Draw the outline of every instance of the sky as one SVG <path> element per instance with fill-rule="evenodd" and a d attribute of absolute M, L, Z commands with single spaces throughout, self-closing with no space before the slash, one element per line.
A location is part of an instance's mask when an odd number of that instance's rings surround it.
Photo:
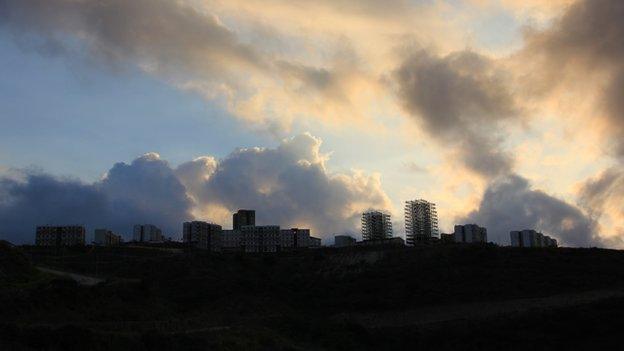
<path fill-rule="evenodd" d="M 256 208 L 258 223 L 311 228 L 314 235 L 331 244 L 334 234 L 350 233 L 358 237 L 361 212 L 375 208 L 392 213 L 395 236 L 404 236 L 403 202 L 422 198 L 437 204 L 441 230 L 449 233 L 457 223 L 477 223 L 487 227 L 490 241 L 508 245 L 510 230 L 534 228 L 558 239 L 563 246 L 624 247 L 624 98 L 624 4 L 616 0 L 326 0 L 309 1 L 257 0 L 0 0 L 0 238 L 18 243 L 32 242 L 37 224 L 84 224 L 89 231 L 105 226 L 129 238 L 133 223 L 156 223 L 171 237 L 180 238 L 182 221 L 198 219 L 231 227 L 231 213 L 240 208 Z"/>

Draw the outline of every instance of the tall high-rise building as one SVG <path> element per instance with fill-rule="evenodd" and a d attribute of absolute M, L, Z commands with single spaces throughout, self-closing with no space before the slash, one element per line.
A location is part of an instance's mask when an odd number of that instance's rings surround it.
<path fill-rule="evenodd" d="M 133 241 L 138 242 L 162 242 L 164 239 L 161 229 L 160 229 L 154 225 L 150 224 L 145 224 L 143 225 L 135 225 L 133 229 Z"/>
<path fill-rule="evenodd" d="M 419 198 L 418 200 L 406 201 L 405 210 L 405 216 L 406 238 L 407 245 L 413 245 L 430 241 L 432 237 L 437 237 L 439 234 L 437 213 L 435 204 Z"/>
<path fill-rule="evenodd" d="M 255 210 L 247 210 L 241 209 L 233 214 L 233 230 L 241 230 L 241 226 L 255 226 Z"/>
<path fill-rule="evenodd" d="M 393 235 L 391 219 L 391 215 L 380 211 L 369 211 L 362 214 L 362 218 L 361 222 L 362 226 L 362 234 L 363 240 L 381 240 L 391 238 Z"/>

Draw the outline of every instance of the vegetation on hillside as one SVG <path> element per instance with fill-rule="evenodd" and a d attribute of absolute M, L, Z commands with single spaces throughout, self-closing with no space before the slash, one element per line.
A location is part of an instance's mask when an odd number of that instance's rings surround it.
<path fill-rule="evenodd" d="M 453 344 L 470 335 L 476 349 L 486 341 L 482 330 L 490 330 L 500 343 L 509 332 L 510 341 L 520 337 L 518 333 L 530 333 L 531 338 L 551 338 L 550 334 L 532 330 L 541 326 L 564 336 L 568 324 L 580 319 L 586 311 L 581 307 L 566 310 L 570 318 L 556 322 L 543 321 L 543 314 L 555 312 L 540 311 L 528 316 L 473 322 L 457 321 L 460 325 L 385 330 L 355 323 L 336 317 L 346 313 L 405 310 L 431 306 L 534 297 L 588 290 L 624 288 L 624 253 L 612 250 L 584 249 L 515 249 L 492 246 L 449 246 L 423 248 L 399 248 L 327 249 L 269 255 L 213 254 L 200 251 L 173 252 L 138 248 L 74 248 L 57 252 L 39 248 L 2 247 L 2 269 L 24 279 L 38 282 L 15 288 L 3 288 L 0 297 L 0 340 L 14 348 L 35 349 L 72 349 L 67 342 L 90 349 L 226 349 L 328 349 L 335 350 L 392 348 L 399 349 L 412 345 L 452 349 Z M 32 263 L 64 270 L 107 277 L 107 282 L 87 288 L 67 279 L 38 279 Z M 616 299 L 609 303 L 620 309 L 612 312 L 606 307 L 595 311 L 596 318 L 615 319 L 624 302 Z"/>

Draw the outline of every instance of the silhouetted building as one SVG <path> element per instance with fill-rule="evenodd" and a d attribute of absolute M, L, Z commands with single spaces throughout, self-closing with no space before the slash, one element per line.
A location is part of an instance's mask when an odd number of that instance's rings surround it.
<path fill-rule="evenodd" d="M 544 236 L 543 246 L 546 247 L 558 247 L 558 243 L 556 239 L 553 238 L 548 236 Z"/>
<path fill-rule="evenodd" d="M 220 251 L 222 244 L 222 227 L 216 224 L 201 221 L 183 222 L 183 241 L 202 249 L 206 249 L 212 251 Z"/>
<path fill-rule="evenodd" d="M 546 236 L 534 230 L 526 230 L 519 231 L 510 231 L 511 247 L 557 247 L 557 241 L 549 236 Z"/>
<path fill-rule="evenodd" d="M 391 218 L 390 214 L 384 213 L 380 211 L 371 211 L 363 213 L 361 222 L 362 228 L 362 234 L 363 240 L 378 240 L 390 238 L 393 236 Z"/>
<path fill-rule="evenodd" d="M 241 209 L 233 214 L 233 230 L 240 230 L 244 226 L 255 226 L 255 210 L 247 210 Z"/>
<path fill-rule="evenodd" d="M 455 234 L 453 233 L 441 233 L 440 236 L 440 242 L 446 244 L 455 242 Z"/>
<path fill-rule="evenodd" d="M 133 229 L 133 241 L 138 242 L 162 242 L 164 239 L 161 229 L 160 229 L 154 225 L 150 224 L 145 224 L 143 225 L 135 225 Z"/>
<path fill-rule="evenodd" d="M 333 238 L 335 238 L 335 242 L 334 246 L 337 247 L 347 247 L 352 246 L 356 243 L 356 239 L 348 235 L 337 235 Z"/>
<path fill-rule="evenodd" d="M 487 229 L 479 226 L 475 224 L 466 224 L 464 225 L 455 225 L 454 230 L 454 241 L 457 243 L 487 243 Z"/>
<path fill-rule="evenodd" d="M 425 200 L 419 199 L 420 200 L 406 201 L 405 210 L 406 241 L 408 245 L 412 246 L 416 244 L 429 242 L 433 238 L 439 235 L 437 211 L 435 204 Z"/>
<path fill-rule="evenodd" d="M 243 240 L 243 233 L 239 230 L 222 230 L 221 241 L 222 251 L 226 251 L 237 252 L 244 251 Z"/>
<path fill-rule="evenodd" d="M 307 248 L 310 246 L 310 229 L 290 228 L 292 229 L 284 229 L 280 230 L 280 234 L 281 238 L 280 246 L 281 250 L 293 250 Z"/>
<path fill-rule="evenodd" d="M 36 238 L 35 242 L 37 246 L 49 246 L 53 247 L 70 246 L 80 246 L 85 244 L 85 228 L 82 226 L 38 226 L 36 229 Z"/>
<path fill-rule="evenodd" d="M 311 237 L 309 239 L 309 248 L 320 248 L 322 245 L 322 240 L 321 238 Z"/>
<path fill-rule="evenodd" d="M 242 238 L 242 244 L 244 252 L 254 253 L 273 252 L 280 251 L 281 245 L 281 235 L 279 226 L 249 226 L 241 226 Z"/>
<path fill-rule="evenodd" d="M 354 246 L 362 247 L 363 246 L 367 247 L 374 246 L 395 246 L 400 247 L 405 246 L 405 241 L 403 238 L 399 237 L 392 237 L 390 238 L 370 240 L 367 240 L 359 242 L 356 242 Z"/>
<path fill-rule="evenodd" d="M 95 229 L 94 234 L 94 242 L 96 245 L 107 246 L 117 246 L 123 241 L 120 235 L 115 234 L 111 231 L 107 229 Z"/>

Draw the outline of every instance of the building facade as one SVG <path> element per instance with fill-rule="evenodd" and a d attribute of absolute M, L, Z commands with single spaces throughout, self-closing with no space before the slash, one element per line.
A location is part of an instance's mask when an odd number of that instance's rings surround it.
<path fill-rule="evenodd" d="M 359 242 L 356 242 L 354 246 L 361 247 L 383 246 L 392 247 L 401 247 L 405 246 L 405 240 L 400 237 L 393 237 L 391 238 L 371 240 L 367 240 Z"/>
<path fill-rule="evenodd" d="M 454 234 L 454 241 L 457 243 L 487 243 L 487 229 L 479 226 L 475 224 L 466 224 L 464 225 L 455 225 Z"/>
<path fill-rule="evenodd" d="M 308 248 L 310 245 L 310 229 L 290 228 L 292 229 L 281 229 L 280 232 L 281 240 L 280 245 L 280 249 L 285 251 L 290 250 L 294 250 Z"/>
<path fill-rule="evenodd" d="M 143 225 L 135 225 L 133 229 L 133 241 L 138 242 L 163 242 L 164 240 L 161 229 L 151 224 L 145 224 Z"/>
<path fill-rule="evenodd" d="M 184 242 L 202 249 L 213 251 L 221 251 L 222 245 L 222 227 L 219 225 L 202 221 L 183 222 L 183 238 Z"/>
<path fill-rule="evenodd" d="M 444 244 L 450 244 L 455 243 L 455 234 L 453 233 L 440 233 L 440 242 Z"/>
<path fill-rule="evenodd" d="M 405 210 L 405 217 L 406 239 L 407 245 L 413 246 L 417 244 L 430 242 L 432 238 L 436 237 L 437 238 L 439 234 L 437 212 L 435 204 L 419 198 L 418 200 L 406 201 Z"/>
<path fill-rule="evenodd" d="M 511 231 L 510 235 L 511 247 L 557 247 L 558 245 L 557 240 L 550 237 L 534 230 L 524 230 L 520 231 Z"/>
<path fill-rule="evenodd" d="M 36 229 L 36 238 L 35 242 L 37 246 L 59 247 L 62 246 L 80 246 L 85 245 L 85 228 L 82 226 L 38 226 Z"/>
<path fill-rule="evenodd" d="M 322 245 L 322 239 L 320 238 L 314 237 L 310 237 L 309 240 L 309 245 L 308 247 L 313 249 L 316 248 L 320 248 Z"/>
<path fill-rule="evenodd" d="M 244 252 L 255 253 L 278 252 L 281 248 L 281 234 L 279 226 L 249 226 L 241 226 L 242 239 L 241 243 Z"/>
<path fill-rule="evenodd" d="M 356 239 L 351 236 L 347 235 L 336 235 L 334 238 L 334 247 L 347 247 L 355 245 L 356 241 Z"/>
<path fill-rule="evenodd" d="M 115 234 L 111 231 L 107 229 L 95 229 L 94 234 L 94 242 L 96 245 L 107 246 L 118 246 L 123 241 L 120 235 Z"/>
<path fill-rule="evenodd" d="M 244 226 L 255 226 L 255 210 L 247 210 L 241 209 L 233 214 L 233 230 L 240 230 Z"/>
<path fill-rule="evenodd" d="M 243 236 L 241 230 L 222 230 L 221 241 L 222 252 L 223 251 L 236 252 L 240 252 L 244 251 L 243 240 Z"/>
<path fill-rule="evenodd" d="M 393 236 L 391 218 L 390 214 L 384 213 L 380 211 L 370 211 L 362 214 L 362 218 L 361 222 L 362 228 L 362 234 L 363 240 L 378 240 L 390 238 Z"/>

